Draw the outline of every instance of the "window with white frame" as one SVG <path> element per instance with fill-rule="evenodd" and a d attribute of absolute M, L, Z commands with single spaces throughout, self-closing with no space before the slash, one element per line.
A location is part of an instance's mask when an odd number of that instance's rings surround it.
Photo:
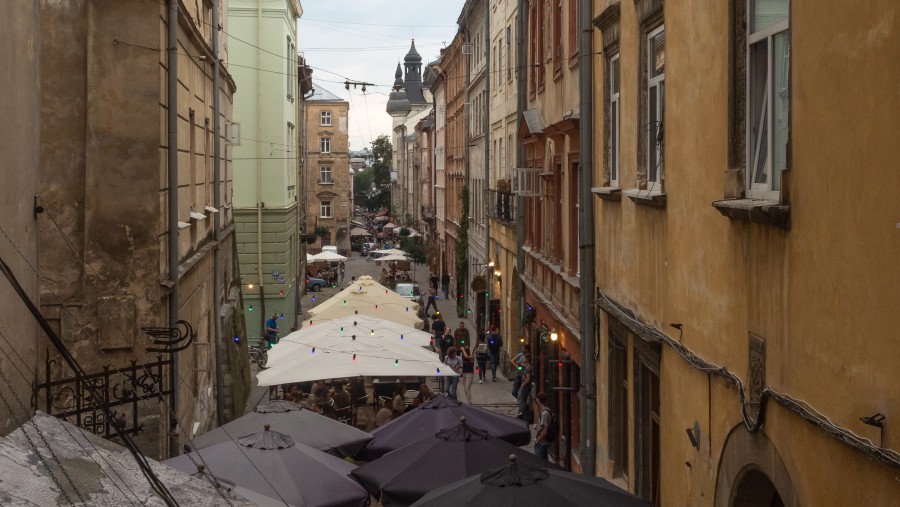
<path fill-rule="evenodd" d="M 333 184 L 332 173 L 332 166 L 320 166 L 320 183 L 325 184 Z"/>
<path fill-rule="evenodd" d="M 326 137 L 322 137 L 324 138 L 320 138 L 320 152 L 323 153 L 330 153 L 331 151 L 331 139 Z"/>
<path fill-rule="evenodd" d="M 747 194 L 751 197 L 778 199 L 781 173 L 787 166 L 787 149 L 789 134 L 789 71 L 790 59 L 789 0 L 751 0 L 748 4 L 748 32 L 747 99 L 748 103 L 747 128 Z"/>
<path fill-rule="evenodd" d="M 320 206 L 320 218 L 332 218 L 332 201 L 321 201 Z"/>
<path fill-rule="evenodd" d="M 619 142 L 620 138 L 620 87 L 619 54 L 615 54 L 609 60 L 609 87 L 610 91 L 609 98 L 609 124 L 607 127 L 609 134 L 609 186 L 618 188 L 620 176 L 619 174 L 620 158 Z"/>
<path fill-rule="evenodd" d="M 286 82 L 287 97 L 289 100 L 293 100 L 294 90 L 294 75 L 296 63 L 296 58 L 294 49 L 295 47 L 290 37 L 288 37 L 286 45 L 287 47 L 287 54 L 286 58 L 287 62 L 287 70 L 286 74 L 287 84 Z"/>
<path fill-rule="evenodd" d="M 647 110 L 647 189 L 660 190 L 664 171 L 664 115 L 665 93 L 665 31 L 663 25 L 649 33 L 647 37 L 647 95 L 648 99 Z"/>
<path fill-rule="evenodd" d="M 321 111 L 320 116 L 320 125 L 323 126 L 331 126 L 332 124 L 332 115 L 330 111 Z"/>

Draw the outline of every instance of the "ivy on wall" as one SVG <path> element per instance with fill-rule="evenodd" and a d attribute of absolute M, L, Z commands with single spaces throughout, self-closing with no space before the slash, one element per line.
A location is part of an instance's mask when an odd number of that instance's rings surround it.
<path fill-rule="evenodd" d="M 464 186 L 461 191 L 459 196 L 461 201 L 460 232 L 456 245 L 456 274 L 457 296 L 457 317 L 462 318 L 466 317 L 466 293 L 465 286 L 468 275 L 468 234 L 469 222 L 468 218 L 469 214 L 469 192 L 468 188 Z"/>

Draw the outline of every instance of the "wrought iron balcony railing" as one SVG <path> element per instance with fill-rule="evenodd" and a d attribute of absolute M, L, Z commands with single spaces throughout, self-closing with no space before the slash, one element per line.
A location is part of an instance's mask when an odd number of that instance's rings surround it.
<path fill-rule="evenodd" d="M 516 195 L 509 191 L 502 191 L 490 188 L 487 192 L 485 204 L 485 212 L 488 217 L 510 224 L 514 222 L 516 218 Z"/>

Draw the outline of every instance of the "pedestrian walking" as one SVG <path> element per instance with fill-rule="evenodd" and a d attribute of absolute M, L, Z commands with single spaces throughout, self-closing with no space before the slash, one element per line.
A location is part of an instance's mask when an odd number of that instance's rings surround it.
<path fill-rule="evenodd" d="M 430 285 L 427 290 L 427 301 L 425 311 L 428 312 L 429 308 L 432 307 L 437 311 L 436 300 L 435 301 L 436 295 L 436 289 Z"/>
<path fill-rule="evenodd" d="M 484 335 L 479 335 L 475 348 L 475 355 L 478 366 L 477 370 L 479 379 L 479 384 L 483 384 L 486 374 L 486 368 L 489 357 L 488 346 Z"/>
<path fill-rule="evenodd" d="M 452 370 L 458 374 L 462 374 L 463 361 L 457 354 L 457 347 L 449 347 L 444 363 Z M 446 386 L 446 394 L 453 399 L 457 399 L 457 389 L 460 378 L 458 375 L 453 377 L 447 377 Z"/>
<path fill-rule="evenodd" d="M 497 326 L 493 325 L 489 327 L 487 338 L 486 336 L 491 365 L 492 375 L 492 381 L 496 383 L 497 379 L 496 371 L 500 360 L 501 349 L 503 345 L 503 340 L 501 335 Z"/>
<path fill-rule="evenodd" d="M 276 313 L 266 320 L 265 327 L 266 325 L 265 333 L 266 339 L 268 343 L 270 348 L 277 343 L 278 335 L 278 324 L 277 326 L 278 314 Z"/>
<path fill-rule="evenodd" d="M 446 272 L 442 275 L 441 280 L 442 290 L 444 294 L 445 299 L 449 299 L 449 289 L 451 281 L 451 276 Z"/>
<path fill-rule="evenodd" d="M 472 404 L 471 393 L 471 388 L 473 381 L 475 365 L 474 364 L 474 356 L 469 352 L 468 347 L 462 347 L 458 350 L 461 352 L 462 364 L 462 384 L 467 403 Z"/>
<path fill-rule="evenodd" d="M 519 391 L 517 399 L 518 409 L 518 413 L 517 417 L 524 420 L 530 424 L 532 419 L 531 400 L 531 396 L 533 388 L 533 382 L 531 358 L 531 354 L 525 353 L 522 385 Z"/>
<path fill-rule="evenodd" d="M 525 354 L 530 352 L 530 345 L 525 345 L 522 351 L 517 354 L 511 361 L 512 364 L 515 369 L 516 375 L 511 393 L 514 398 L 517 398 L 523 381 Z"/>
<path fill-rule="evenodd" d="M 461 346 L 467 346 L 469 343 L 469 339 L 470 337 L 468 329 L 466 329 L 464 321 L 460 321 L 458 327 L 454 332 L 455 345 L 458 347 Z"/>
<path fill-rule="evenodd" d="M 442 361 L 446 356 L 450 348 L 454 346 L 454 338 L 449 329 L 446 330 L 444 335 L 441 336 L 439 342 L 440 352 L 440 357 Z"/>
<path fill-rule="evenodd" d="M 431 325 L 431 329 L 434 337 L 434 342 L 442 349 L 441 356 L 441 360 L 447 351 L 445 350 L 441 344 L 441 341 L 447 328 L 446 322 L 444 321 L 442 316 L 440 313 L 436 313 L 433 317 L 433 321 Z"/>
<path fill-rule="evenodd" d="M 429 277 L 429 281 L 430 287 L 434 288 L 435 295 L 437 298 L 438 286 L 440 279 L 436 273 L 430 272 Z"/>
<path fill-rule="evenodd" d="M 549 461 L 549 456 L 548 454 L 549 446 L 556 438 L 556 431 L 554 422 L 555 416 L 547 406 L 548 399 L 546 393 L 541 392 L 536 397 L 536 403 L 540 411 L 537 433 L 534 442 L 534 454 L 538 457 Z"/>

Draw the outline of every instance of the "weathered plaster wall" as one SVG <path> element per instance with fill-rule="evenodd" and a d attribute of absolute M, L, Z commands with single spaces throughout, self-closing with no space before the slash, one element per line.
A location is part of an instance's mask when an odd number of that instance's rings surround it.
<path fill-rule="evenodd" d="M 39 174 L 41 159 L 40 68 L 41 60 L 40 6 L 31 0 L 14 0 L 4 6 L 4 15 L 0 17 L 0 46 L 6 49 L 0 53 L 0 88 L 0 108 L 5 116 L 0 128 L 3 150 L 3 168 L 0 172 L 0 224 L 5 232 L 0 240 L 0 255 L 9 266 L 30 298 L 37 302 L 39 292 L 38 279 L 28 264 L 37 265 L 37 231 L 33 213 L 33 195 L 38 194 Z M 0 407 L 0 436 L 4 436 L 31 417 L 30 385 L 34 380 L 38 334 L 37 324 L 3 277 L 0 282 L 0 368 L 10 383 L 0 384 L 0 392 L 11 406 Z M 20 398 L 24 408 L 15 401 L 16 395 Z"/>
<path fill-rule="evenodd" d="M 305 166 L 305 193 L 303 197 L 306 207 L 306 233 L 313 233 L 315 225 L 327 227 L 331 232 L 331 243 L 346 255 L 350 252 L 349 221 L 351 215 L 349 161 L 348 155 L 349 145 L 349 102 L 310 100 L 306 103 L 306 144 L 308 148 Z M 333 184 L 320 183 L 320 169 L 323 165 L 331 167 Z M 332 201 L 332 218 L 322 218 L 320 212 L 320 205 L 322 201 Z M 320 139 L 324 137 L 331 138 L 331 154 L 321 154 Z M 331 112 L 332 123 L 329 127 L 321 125 L 321 115 L 323 111 Z M 317 240 L 313 247 L 322 247 L 321 241 Z M 338 239 L 338 232 L 341 228 L 345 233 Z"/>
<path fill-rule="evenodd" d="M 879 445 L 878 429 L 864 425 L 858 418 L 880 412 L 890 418 L 900 403 L 893 376 L 900 365 L 897 354 L 888 354 L 900 326 L 895 308 L 900 277 L 893 264 L 900 247 L 896 226 L 900 203 L 892 194 L 900 182 L 892 167 L 900 152 L 890 137 L 898 129 L 896 92 L 882 85 L 900 72 L 891 61 L 900 49 L 896 6 L 886 0 L 831 15 L 806 2 L 791 2 L 791 128 L 789 186 L 791 229 L 724 218 L 709 203 L 723 199 L 729 160 L 729 5 L 688 1 L 665 4 L 667 58 L 666 93 L 666 210 L 638 206 L 624 197 L 620 202 L 596 201 L 597 286 L 646 322 L 679 340 L 698 355 L 725 367 L 749 384 L 749 333 L 766 338 L 766 385 L 799 400 L 840 426 Z M 895 470 L 846 446 L 776 402 L 769 401 L 761 434 L 751 437 L 740 425 L 740 403 L 735 389 L 694 369 L 665 345 L 661 363 L 661 504 L 727 505 L 736 470 L 753 464 L 771 476 L 787 505 L 887 505 L 900 494 Z M 621 2 L 621 182 L 625 189 L 636 179 L 637 137 L 642 134 L 638 103 L 638 24 L 632 2 Z M 608 336 L 605 315 L 599 330 L 598 395 L 598 474 L 612 474 L 607 457 Z M 684 431 L 698 422 L 702 432 L 698 450 L 693 448 Z M 606 78 L 603 64 L 595 65 L 595 98 Z M 631 470 L 617 481 L 635 489 L 634 450 Z M 595 181 L 601 181 L 604 151 L 597 150 Z M 899 441 L 886 430 L 882 446 L 897 450 Z M 597 143 L 602 146 L 603 122 L 597 122 Z M 668 325 L 682 323 L 683 335 Z M 597 105 L 596 118 L 603 118 L 603 105 Z"/>

